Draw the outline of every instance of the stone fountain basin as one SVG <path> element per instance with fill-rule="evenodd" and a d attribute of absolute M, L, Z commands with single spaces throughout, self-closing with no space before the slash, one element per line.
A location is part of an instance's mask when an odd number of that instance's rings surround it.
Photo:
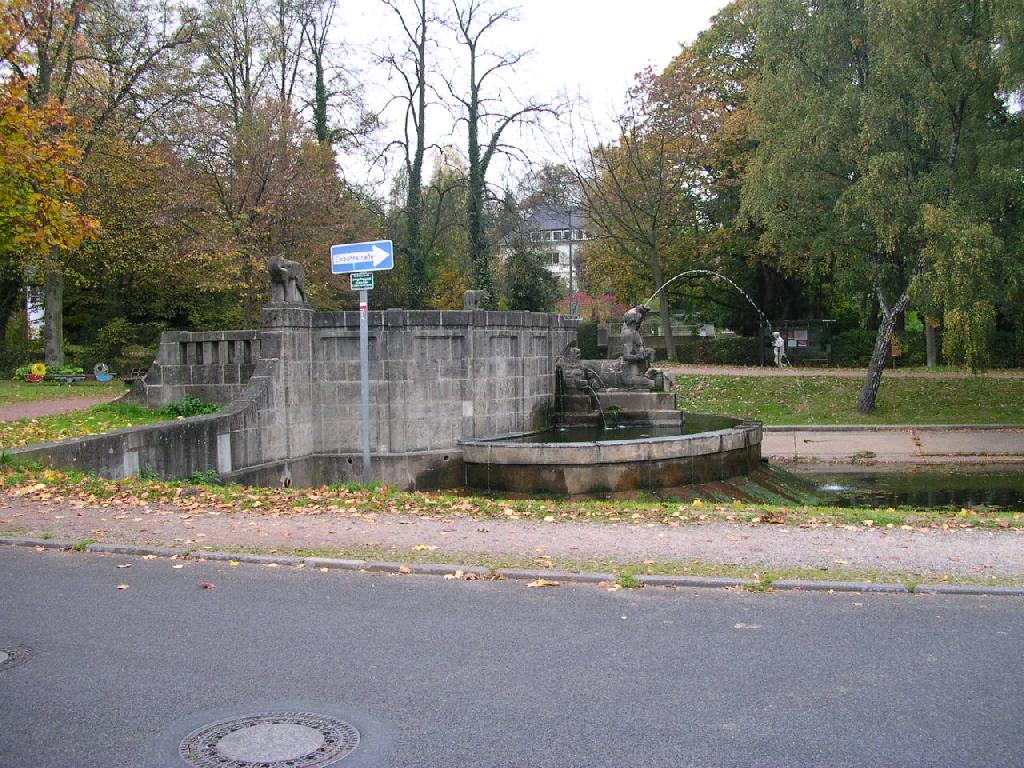
<path fill-rule="evenodd" d="M 689 433 L 665 434 L 627 439 L 573 440 L 563 432 L 558 435 L 559 441 L 544 442 L 544 433 L 527 433 L 461 441 L 467 486 L 483 490 L 531 493 L 586 494 L 681 486 L 719 481 L 748 474 L 760 465 L 763 424 L 757 421 L 730 419 L 724 428 Z M 696 421 L 707 415 L 686 414 L 687 420 Z"/>

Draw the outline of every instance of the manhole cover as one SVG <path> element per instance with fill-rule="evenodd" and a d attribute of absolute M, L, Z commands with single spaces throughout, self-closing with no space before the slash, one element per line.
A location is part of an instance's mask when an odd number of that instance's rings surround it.
<path fill-rule="evenodd" d="M 0 650 L 0 672 L 5 671 L 26 661 L 29 657 L 29 649 L 22 647 L 2 647 Z"/>
<path fill-rule="evenodd" d="M 332 717 L 302 712 L 258 714 L 222 720 L 195 730 L 182 741 L 179 750 L 180 757 L 195 768 L 323 768 L 344 757 L 359 745 L 359 732 L 348 723 Z"/>

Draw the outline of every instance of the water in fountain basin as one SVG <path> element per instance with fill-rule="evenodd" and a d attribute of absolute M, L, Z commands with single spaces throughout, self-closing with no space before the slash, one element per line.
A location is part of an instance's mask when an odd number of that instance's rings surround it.
<path fill-rule="evenodd" d="M 574 426 L 550 429 L 513 438 L 508 442 L 535 443 L 562 443 L 599 442 L 625 440 L 640 440 L 649 438 L 670 437 L 716 431 L 736 426 L 741 421 L 727 417 L 703 414 L 687 414 L 684 424 L 680 426 L 646 426 L 630 425 L 599 427 Z"/>

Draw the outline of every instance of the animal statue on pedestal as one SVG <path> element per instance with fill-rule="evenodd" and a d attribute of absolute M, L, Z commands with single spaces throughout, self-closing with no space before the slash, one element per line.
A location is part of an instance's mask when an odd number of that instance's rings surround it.
<path fill-rule="evenodd" d="M 303 266 L 297 262 L 286 259 L 281 254 L 276 254 L 268 260 L 268 270 L 271 281 L 271 302 L 278 303 L 306 303 Z"/>

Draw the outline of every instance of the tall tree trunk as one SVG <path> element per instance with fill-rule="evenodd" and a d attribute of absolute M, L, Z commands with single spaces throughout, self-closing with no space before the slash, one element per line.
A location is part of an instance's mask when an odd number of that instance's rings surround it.
<path fill-rule="evenodd" d="M 879 388 L 887 357 L 891 349 L 897 321 L 905 309 L 909 298 L 908 291 L 904 293 L 892 308 L 888 308 L 885 301 L 880 298 L 879 304 L 883 317 L 879 326 L 872 356 L 861 393 L 857 405 L 858 411 L 863 414 L 868 414 L 874 409 Z"/>
<path fill-rule="evenodd" d="M 924 319 L 924 328 L 926 348 L 926 355 L 927 367 L 930 369 L 937 367 L 937 342 L 936 335 L 937 322 L 932 318 L 926 316 Z"/>
<path fill-rule="evenodd" d="M 54 271 L 47 271 L 46 282 L 44 321 L 44 362 L 49 367 L 58 367 L 64 365 L 63 306 L 63 296 L 64 280 L 62 272 Z"/>
<path fill-rule="evenodd" d="M 0 351 L 6 338 L 7 325 L 15 310 L 19 305 L 19 299 L 23 296 L 22 289 L 22 280 L 17 271 L 13 270 L 0 272 Z"/>
<path fill-rule="evenodd" d="M 664 281 L 659 259 L 656 253 L 651 264 L 654 281 L 659 288 L 659 315 L 665 339 L 667 360 L 675 361 L 674 341 L 671 328 L 671 320 L 667 298 L 667 293 L 663 286 Z"/>
<path fill-rule="evenodd" d="M 496 304 L 495 290 L 487 244 L 484 232 L 483 211 L 483 204 L 485 193 L 485 170 L 482 164 L 481 150 L 479 142 L 479 115 L 475 90 L 468 120 L 468 167 L 467 219 L 469 258 L 473 273 L 473 288 L 487 292 L 486 306 L 493 308 Z"/>
<path fill-rule="evenodd" d="M 415 146 L 408 161 L 408 187 L 406 205 L 406 242 L 409 284 L 407 292 L 409 308 L 420 309 L 425 308 L 428 292 L 426 262 L 426 255 L 423 251 L 422 223 L 423 213 L 422 188 L 422 175 L 426 144 L 426 131 L 425 114 L 427 107 L 426 91 L 427 53 L 427 3 L 423 0 L 418 7 L 419 25 L 415 46 L 415 58 L 417 65 L 415 120 Z"/>
<path fill-rule="evenodd" d="M 314 130 L 317 140 L 321 144 L 329 144 L 331 137 L 328 122 L 328 116 L 329 96 L 327 88 L 324 65 L 322 60 L 318 55 L 314 60 L 314 77 L 313 118 Z"/>

